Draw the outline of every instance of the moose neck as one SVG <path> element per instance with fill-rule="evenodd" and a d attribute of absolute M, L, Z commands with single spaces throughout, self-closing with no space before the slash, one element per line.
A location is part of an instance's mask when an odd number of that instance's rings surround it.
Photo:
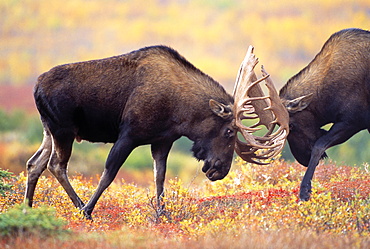
<path fill-rule="evenodd" d="M 309 64 L 298 73 L 288 80 L 285 86 L 281 89 L 279 94 L 281 99 L 290 100 L 294 99 L 298 97 L 310 94 L 314 94 L 314 99 L 318 98 L 324 87 L 331 81 L 330 72 L 330 67 L 332 58 L 332 54 L 327 52 L 327 50 L 321 50 Z"/>

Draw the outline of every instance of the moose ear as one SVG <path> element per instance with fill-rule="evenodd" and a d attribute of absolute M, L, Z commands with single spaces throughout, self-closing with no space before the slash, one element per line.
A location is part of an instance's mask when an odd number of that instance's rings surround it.
<path fill-rule="evenodd" d="M 229 105 L 225 105 L 216 101 L 212 99 L 210 99 L 209 104 L 211 110 L 217 115 L 225 119 L 227 119 L 231 117 L 233 115 L 231 107 Z"/>
<path fill-rule="evenodd" d="M 286 105 L 286 109 L 287 109 L 289 113 L 295 113 L 304 110 L 311 102 L 313 97 L 313 93 L 310 94 L 306 95 L 305 95 L 292 100 L 288 101 Z"/>

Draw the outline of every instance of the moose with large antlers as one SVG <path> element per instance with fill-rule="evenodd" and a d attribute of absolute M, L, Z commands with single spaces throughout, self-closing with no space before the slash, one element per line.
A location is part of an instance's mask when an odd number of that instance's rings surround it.
<path fill-rule="evenodd" d="M 290 119 L 290 133 L 287 139 L 294 157 L 303 165 L 308 167 L 301 184 L 300 199 L 309 200 L 311 189 L 311 181 L 316 167 L 320 159 L 326 157 L 325 151 L 331 147 L 344 142 L 358 132 L 367 129 L 370 133 L 370 32 L 359 29 L 346 29 L 333 34 L 324 45 L 322 49 L 310 63 L 296 75 L 292 77 L 280 91 L 280 96 L 289 113 Z M 332 123 L 331 128 L 327 131 L 320 127 Z"/>
<path fill-rule="evenodd" d="M 286 136 L 293 155 L 301 165 L 307 166 L 307 170 L 303 178 L 299 196 L 301 200 L 308 200 L 311 192 L 311 182 L 319 160 L 326 157 L 325 151 L 331 147 L 344 142 L 358 132 L 365 129 L 370 130 L 370 32 L 359 29 L 346 29 L 333 34 L 326 42 L 321 50 L 309 64 L 284 85 L 277 96 L 270 79 L 266 79 L 266 83 L 269 90 L 269 96 L 265 97 L 258 86 L 249 91 L 244 89 L 234 95 L 245 94 L 244 99 L 251 99 L 250 105 L 244 105 L 244 109 L 240 108 L 236 112 L 236 122 L 247 142 L 242 145 L 237 141 L 235 150 L 244 160 L 249 161 L 251 154 L 256 159 L 267 159 L 274 155 L 274 150 L 257 151 L 258 153 L 247 153 L 261 148 L 269 143 L 261 145 L 254 143 L 254 127 L 243 127 L 240 123 L 239 115 L 246 118 L 258 118 L 262 121 L 268 116 L 273 114 L 280 127 L 273 139 L 265 138 L 276 145 L 283 146 Z M 255 77 L 251 77 L 244 86 L 247 87 L 255 84 Z M 271 103 L 266 108 L 266 103 L 257 103 L 267 97 Z M 288 118 L 279 103 L 279 98 L 289 114 Z M 329 124 L 333 124 L 328 131 L 321 128 Z M 247 114 L 250 110 L 258 115 L 254 117 Z M 266 109 L 272 109 L 274 112 L 265 112 Z M 261 163 L 261 160 L 251 161 L 255 163 Z M 285 126 L 289 121 L 289 129 Z M 257 141 L 264 141 L 263 137 Z M 266 125 L 270 122 L 262 122 Z M 270 116 L 267 120 L 272 120 Z"/>
<path fill-rule="evenodd" d="M 27 162 L 28 175 L 25 200 L 32 207 L 34 193 L 39 177 L 46 168 L 54 175 L 65 190 L 76 207 L 82 210 L 86 218 L 90 218 L 98 199 L 114 179 L 119 169 L 133 149 L 141 145 L 150 144 L 154 161 L 156 190 L 158 202 L 163 194 L 167 157 L 173 142 L 182 136 L 186 136 L 194 142 L 192 150 L 196 158 L 204 161 L 203 171 L 210 180 L 215 181 L 224 178 L 228 173 L 232 162 L 234 149 L 246 161 L 260 163 L 265 159 L 279 153 L 288 134 L 288 115 L 277 94 L 267 74 L 263 69 L 263 75 L 270 93 L 267 97 L 263 96 L 259 83 L 253 70 L 258 61 L 250 48 L 239 72 L 233 97 L 227 93 L 221 85 L 195 67 L 173 49 L 163 46 L 155 46 L 141 49 L 124 55 L 103 59 L 58 66 L 40 76 L 34 90 L 34 96 L 44 129 L 44 139 L 39 149 Z M 73 141 L 85 140 L 93 142 L 113 143 L 102 175 L 96 190 L 86 205 L 79 198 L 68 180 L 67 165 L 71 154 Z M 252 135 L 261 124 L 267 128 L 267 134 L 261 137 Z M 254 119 L 259 117 L 259 122 L 249 128 L 243 123 L 245 119 Z M 238 131 L 242 134 L 244 139 L 237 138 Z"/>

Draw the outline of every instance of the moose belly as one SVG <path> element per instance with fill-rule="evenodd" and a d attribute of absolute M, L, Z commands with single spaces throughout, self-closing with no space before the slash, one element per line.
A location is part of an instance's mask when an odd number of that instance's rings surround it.
<path fill-rule="evenodd" d="M 118 124 L 117 120 L 113 114 L 109 112 L 102 112 L 97 110 L 89 111 L 90 112 L 80 110 L 75 113 L 74 120 L 77 130 L 76 141 L 86 140 L 92 142 L 114 143 L 118 137 Z"/>

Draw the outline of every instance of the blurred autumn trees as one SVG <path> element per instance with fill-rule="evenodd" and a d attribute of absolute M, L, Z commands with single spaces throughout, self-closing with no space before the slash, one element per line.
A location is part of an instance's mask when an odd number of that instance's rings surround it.
<path fill-rule="evenodd" d="M 219 0 L 107 0 L 103 1 L 97 0 L 5 0 L 0 2 L 0 92 L 8 85 L 17 86 L 32 85 L 40 74 L 59 64 L 107 57 L 125 53 L 144 46 L 162 44 L 171 46 L 177 50 L 196 66 L 226 87 L 231 92 L 238 68 L 250 43 L 255 46 L 255 52 L 265 66 L 279 88 L 292 76 L 311 61 L 331 34 L 341 29 L 353 27 L 369 29 L 370 17 L 370 4 L 368 0 L 317 0 L 297 1 L 283 0 L 247 1 Z M 19 111 L 15 113 L 0 113 L 0 159 L 0 167 L 4 167 L 4 150 L 15 155 L 24 154 L 19 161 L 26 160 L 37 148 L 37 144 L 41 139 L 41 126 L 35 115 Z M 365 161 L 370 161 L 370 155 L 366 154 L 370 141 L 368 134 L 361 133 L 349 143 L 333 149 L 332 154 L 335 160 L 361 164 Z M 100 148 L 83 145 L 81 151 L 90 153 L 88 163 L 97 162 L 104 158 L 107 148 L 102 154 Z M 0 94 L 8 102 L 20 97 Z M 173 160 L 184 161 L 178 154 Z M 32 97 L 31 87 L 27 96 Z M 149 153 L 146 161 L 150 161 Z M 10 140 L 12 145 L 7 144 Z"/>
<path fill-rule="evenodd" d="M 370 22 L 370 3 L 366 0 L 349 1 L 313 0 L 292 2 L 288 0 L 275 1 L 271 0 L 261 1 L 195 0 L 154 0 L 148 1 L 126 0 L 62 0 L 51 1 L 43 0 L 8 0 L 0 2 L 0 84 L 20 84 L 33 83 L 39 74 L 58 64 L 105 57 L 124 53 L 143 46 L 158 44 L 166 44 L 175 48 L 197 66 L 230 89 L 241 61 L 249 44 L 256 46 L 256 53 L 280 86 L 291 76 L 310 61 L 331 34 L 343 28 L 356 27 L 367 29 Z"/>

